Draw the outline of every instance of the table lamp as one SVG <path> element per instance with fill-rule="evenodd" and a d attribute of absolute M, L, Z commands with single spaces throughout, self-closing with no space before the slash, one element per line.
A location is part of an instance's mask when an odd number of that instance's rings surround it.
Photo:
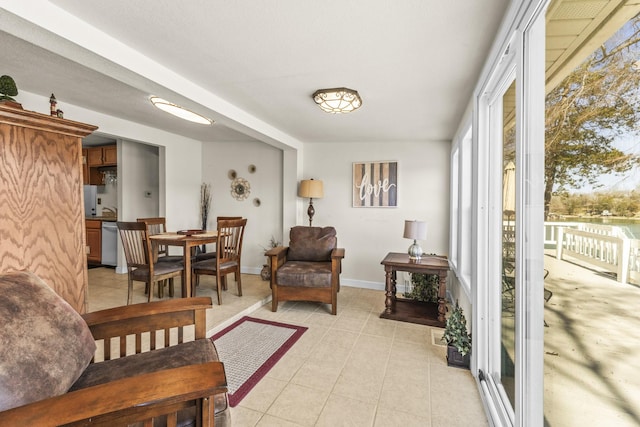
<path fill-rule="evenodd" d="M 413 239 L 413 244 L 408 248 L 408 252 L 410 260 L 417 261 L 421 259 L 423 253 L 422 249 L 417 242 L 417 240 L 426 240 L 427 234 L 427 226 L 426 222 L 422 221 L 412 220 L 405 220 L 404 231 L 404 238 Z"/>
<path fill-rule="evenodd" d="M 309 179 L 311 180 L 301 180 L 298 195 L 300 197 L 309 197 L 309 206 L 307 212 L 309 219 L 309 226 L 312 226 L 312 219 L 315 213 L 315 210 L 313 206 L 313 198 L 320 198 L 324 197 L 323 188 L 323 182 L 319 180 Z"/>

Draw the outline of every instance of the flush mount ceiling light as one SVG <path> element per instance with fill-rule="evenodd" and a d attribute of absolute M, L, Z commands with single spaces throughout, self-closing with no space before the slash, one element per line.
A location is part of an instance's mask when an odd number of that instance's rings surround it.
<path fill-rule="evenodd" d="M 315 101 L 323 111 L 334 114 L 347 113 L 351 112 L 357 109 L 362 105 L 362 101 L 357 91 L 346 88 L 335 88 L 331 89 L 321 89 L 316 91 L 312 96 Z"/>
<path fill-rule="evenodd" d="M 151 103 L 157 108 L 180 118 L 193 122 L 201 124 L 210 125 L 213 123 L 213 120 L 191 111 L 180 106 L 158 97 L 152 96 L 150 99 Z"/>

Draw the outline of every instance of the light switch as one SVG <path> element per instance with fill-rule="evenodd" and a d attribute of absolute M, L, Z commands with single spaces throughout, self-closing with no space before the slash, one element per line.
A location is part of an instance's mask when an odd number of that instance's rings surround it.
<path fill-rule="evenodd" d="M 97 198 L 97 204 L 100 205 L 101 203 L 101 198 Z"/>

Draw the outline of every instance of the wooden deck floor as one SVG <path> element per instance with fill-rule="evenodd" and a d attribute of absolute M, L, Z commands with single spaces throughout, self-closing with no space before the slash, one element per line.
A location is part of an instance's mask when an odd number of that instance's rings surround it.
<path fill-rule="evenodd" d="M 546 426 L 640 426 L 640 287 L 629 284 L 621 284 L 609 275 L 582 267 L 566 261 L 559 261 L 550 255 L 545 257 L 545 268 L 550 272 L 545 281 L 545 288 L 554 294 L 545 305 L 545 354 L 544 399 Z"/>

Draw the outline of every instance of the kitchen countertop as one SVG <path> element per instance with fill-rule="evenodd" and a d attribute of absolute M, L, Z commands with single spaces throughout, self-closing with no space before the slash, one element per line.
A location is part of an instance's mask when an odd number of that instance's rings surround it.
<path fill-rule="evenodd" d="M 116 222 L 117 220 L 117 218 L 112 216 L 86 216 L 85 219 L 92 220 L 96 220 L 107 221 Z"/>

